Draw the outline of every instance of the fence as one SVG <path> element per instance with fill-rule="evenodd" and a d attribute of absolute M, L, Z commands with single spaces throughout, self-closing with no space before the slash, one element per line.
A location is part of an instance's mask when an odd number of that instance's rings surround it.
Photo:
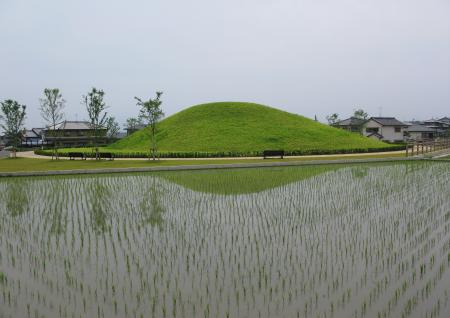
<path fill-rule="evenodd" d="M 450 138 L 444 138 L 446 139 L 432 140 L 420 140 L 407 143 L 406 148 L 406 156 L 423 155 L 427 153 L 433 152 L 446 149 L 450 149 Z"/>

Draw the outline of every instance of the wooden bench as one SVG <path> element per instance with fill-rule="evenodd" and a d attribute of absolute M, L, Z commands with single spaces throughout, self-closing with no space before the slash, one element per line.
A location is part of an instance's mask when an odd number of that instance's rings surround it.
<path fill-rule="evenodd" d="M 82 160 L 86 160 L 86 156 L 81 152 L 69 152 L 69 159 L 71 160 L 75 160 L 75 158 L 80 158 Z"/>
<path fill-rule="evenodd" d="M 99 153 L 99 157 L 102 159 L 105 159 L 114 160 L 114 155 L 111 153 Z"/>
<path fill-rule="evenodd" d="M 284 156 L 284 150 L 264 150 L 263 153 L 263 158 L 265 159 L 269 157 L 281 157 L 282 160 Z"/>

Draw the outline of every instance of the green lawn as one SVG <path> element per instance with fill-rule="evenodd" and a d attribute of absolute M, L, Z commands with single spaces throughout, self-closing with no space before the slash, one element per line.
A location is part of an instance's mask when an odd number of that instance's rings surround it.
<path fill-rule="evenodd" d="M 270 159 L 242 159 L 190 160 L 161 160 L 157 161 L 137 160 L 121 160 L 109 161 L 103 160 L 99 161 L 91 160 L 76 160 L 72 161 L 63 159 L 61 160 L 21 158 L 11 159 L 0 159 L 0 172 L 38 171 L 63 170 L 103 169 L 104 168 L 133 168 L 163 166 L 197 165 L 218 164 L 251 163 L 298 161 L 325 160 L 354 159 L 404 157 L 405 154 L 397 153 L 391 154 L 381 154 L 357 155 L 349 157 L 341 156 L 328 157 L 327 156 L 300 158 Z"/>

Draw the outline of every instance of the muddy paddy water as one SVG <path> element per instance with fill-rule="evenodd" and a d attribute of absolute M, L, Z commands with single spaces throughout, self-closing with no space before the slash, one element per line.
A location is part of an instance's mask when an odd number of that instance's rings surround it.
<path fill-rule="evenodd" d="M 36 178 L 5 178 L 0 181 L 0 317 L 450 317 L 450 166 L 446 163 L 410 163 L 406 164 L 298 167 L 139 174 Z"/>

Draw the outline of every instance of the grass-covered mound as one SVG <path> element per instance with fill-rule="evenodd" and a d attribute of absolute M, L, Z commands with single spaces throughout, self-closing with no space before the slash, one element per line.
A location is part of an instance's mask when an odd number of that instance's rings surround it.
<path fill-rule="evenodd" d="M 331 127 L 301 116 L 258 104 L 237 102 L 222 102 L 198 105 L 188 108 L 161 121 L 158 127 L 158 149 L 160 157 L 221 157 L 260 156 L 263 150 L 284 150 L 287 155 L 309 155 L 374 152 L 404 149 L 404 146 L 392 145 L 365 137 L 358 134 Z M 149 137 L 147 127 L 107 147 L 102 147 L 101 152 L 112 152 L 118 157 L 147 157 L 149 149 Z M 82 148 L 74 151 L 83 151 L 88 155 L 92 155 L 92 148 Z M 37 150 L 37 154 L 51 155 L 51 150 Z M 60 149 L 63 155 L 73 150 L 67 149 Z"/>
<path fill-rule="evenodd" d="M 267 149 L 282 149 L 293 154 L 306 154 L 344 152 L 366 152 L 372 150 L 383 150 L 391 148 L 391 145 L 339 129 L 322 124 L 301 116 L 258 104 L 234 102 L 220 102 L 193 106 L 169 117 L 160 122 L 157 135 L 159 151 L 163 153 L 175 152 L 182 153 L 207 153 L 243 155 L 257 154 Z M 109 147 L 110 149 L 143 152 L 147 151 L 149 143 L 149 137 L 145 128 L 117 142 Z"/>

